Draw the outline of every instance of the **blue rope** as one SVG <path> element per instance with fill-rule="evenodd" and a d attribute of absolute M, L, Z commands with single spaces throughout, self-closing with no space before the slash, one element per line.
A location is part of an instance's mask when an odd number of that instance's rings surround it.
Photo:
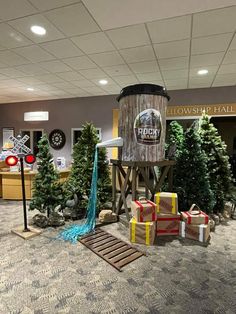
<path fill-rule="evenodd" d="M 78 225 L 72 225 L 66 229 L 61 232 L 57 238 L 64 239 L 65 241 L 69 241 L 73 243 L 76 243 L 80 237 L 94 230 L 96 221 L 96 214 L 97 194 L 97 190 L 98 168 L 98 154 L 97 145 L 95 149 L 94 163 L 92 177 L 91 189 L 90 194 L 87 211 L 87 218 L 84 224 Z"/>

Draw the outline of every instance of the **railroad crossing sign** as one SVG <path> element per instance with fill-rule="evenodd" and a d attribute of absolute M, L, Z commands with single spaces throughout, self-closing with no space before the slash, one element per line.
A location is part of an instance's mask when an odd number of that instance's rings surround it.
<path fill-rule="evenodd" d="M 18 137 L 20 138 L 15 138 L 15 137 L 11 135 L 9 138 L 9 140 L 11 140 L 13 142 L 14 146 L 11 150 L 13 154 L 17 154 L 24 153 L 29 154 L 31 151 L 25 144 L 29 138 L 28 134 L 27 136 L 26 134 L 22 139 L 19 135 Z"/>

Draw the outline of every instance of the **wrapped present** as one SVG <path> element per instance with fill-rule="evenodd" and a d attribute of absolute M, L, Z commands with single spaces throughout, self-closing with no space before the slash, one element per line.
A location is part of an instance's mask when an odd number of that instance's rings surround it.
<path fill-rule="evenodd" d="M 157 213 L 170 214 L 177 214 L 178 212 L 178 198 L 176 193 L 163 192 L 159 192 L 155 194 L 155 202 L 157 206 Z"/>
<path fill-rule="evenodd" d="M 140 198 L 140 200 L 138 201 L 132 201 L 131 204 L 131 208 L 132 216 L 137 220 L 135 221 L 141 222 L 156 221 L 157 212 L 156 211 L 156 204 L 144 198 Z"/>
<path fill-rule="evenodd" d="M 144 244 L 148 245 L 152 245 L 154 244 L 156 229 L 156 222 L 137 222 L 135 218 L 132 218 L 130 221 L 129 225 L 130 231 L 130 241 L 134 243 Z"/>
<path fill-rule="evenodd" d="M 209 238 L 210 234 L 210 223 L 206 224 L 202 224 L 196 225 L 192 224 L 188 224 L 183 221 L 181 221 L 180 224 L 180 235 L 185 238 L 196 240 L 202 242 L 207 242 Z"/>
<path fill-rule="evenodd" d="M 187 223 L 188 224 L 194 224 L 196 225 L 205 224 L 207 225 L 209 221 L 209 216 L 199 209 L 199 207 L 195 204 L 193 204 L 190 209 L 190 210 L 185 212 L 181 212 L 181 219 Z"/>
<path fill-rule="evenodd" d="M 179 227 L 180 219 L 180 215 L 179 213 L 175 215 L 169 214 L 158 214 L 157 217 L 157 221 L 156 232 L 157 236 L 172 235 L 179 235 Z"/>

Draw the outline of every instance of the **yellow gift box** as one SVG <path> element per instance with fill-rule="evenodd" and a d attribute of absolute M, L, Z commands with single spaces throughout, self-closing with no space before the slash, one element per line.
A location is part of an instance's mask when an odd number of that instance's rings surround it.
<path fill-rule="evenodd" d="M 169 214 L 173 214 L 174 215 L 178 214 L 178 197 L 176 193 L 163 192 L 159 192 L 155 194 L 155 202 L 157 206 L 157 213 Z"/>
<path fill-rule="evenodd" d="M 130 235 L 130 241 L 134 243 L 144 244 L 149 245 L 153 245 L 155 240 L 156 226 L 156 222 L 137 222 L 135 218 L 132 218 L 129 223 Z"/>

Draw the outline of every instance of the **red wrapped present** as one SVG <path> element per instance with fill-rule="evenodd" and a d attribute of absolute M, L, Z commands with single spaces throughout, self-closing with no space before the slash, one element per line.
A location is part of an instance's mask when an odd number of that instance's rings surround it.
<path fill-rule="evenodd" d="M 135 218 L 137 222 L 147 222 L 156 221 L 157 212 L 156 211 L 156 204 L 144 198 L 140 198 L 140 200 L 138 201 L 132 201 L 131 204 L 131 208 L 132 216 Z"/>
<path fill-rule="evenodd" d="M 203 224 L 207 225 L 209 221 L 209 216 L 199 209 L 199 207 L 195 204 L 193 204 L 190 209 L 190 210 L 185 212 L 181 212 L 181 216 L 182 220 L 188 224 L 193 224 L 198 225 Z"/>

